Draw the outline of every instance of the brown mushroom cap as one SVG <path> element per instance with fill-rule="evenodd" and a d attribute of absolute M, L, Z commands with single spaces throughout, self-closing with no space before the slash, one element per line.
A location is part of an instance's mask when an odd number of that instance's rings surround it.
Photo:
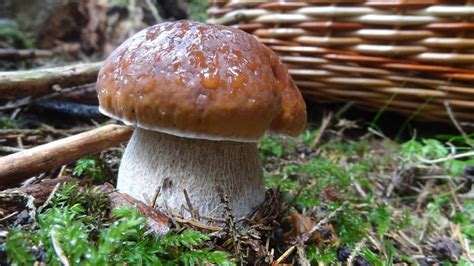
<path fill-rule="evenodd" d="M 221 140 L 256 141 L 268 131 L 295 136 L 301 132 L 306 122 L 305 102 L 288 73 L 287 68 L 280 61 L 277 55 L 250 35 L 240 30 L 224 26 L 185 21 L 178 21 L 159 24 L 140 31 L 122 44 L 111 54 L 100 71 L 97 86 L 101 112 L 105 114 L 141 128 L 159 131 L 179 136 Z"/>

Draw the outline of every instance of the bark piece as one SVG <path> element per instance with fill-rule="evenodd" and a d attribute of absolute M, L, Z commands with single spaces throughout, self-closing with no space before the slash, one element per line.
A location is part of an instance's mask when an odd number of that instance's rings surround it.
<path fill-rule="evenodd" d="M 109 198 L 111 202 L 111 208 L 116 208 L 122 206 L 129 206 L 136 207 L 141 214 L 148 218 L 147 222 L 147 226 L 159 235 L 163 235 L 167 233 L 170 229 L 170 220 L 167 216 L 155 209 L 147 205 L 141 201 L 134 198 L 127 194 L 115 191 L 111 184 L 106 184 L 98 187 L 98 191 L 109 192 Z"/>
<path fill-rule="evenodd" d="M 33 203 L 35 199 L 30 195 L 20 192 L 9 192 L 11 193 L 0 192 L 0 229 L 9 224 L 13 226 L 20 225 L 31 225 L 35 222 L 36 208 Z"/>
<path fill-rule="evenodd" d="M 40 206 L 46 201 L 57 184 L 64 183 L 64 182 L 76 180 L 76 179 L 70 176 L 63 176 L 58 178 L 52 179 L 46 179 L 41 181 L 40 183 L 31 185 L 24 187 L 13 188 L 2 191 L 2 193 L 7 193 L 20 192 L 32 196 L 34 199 L 34 206 Z"/>

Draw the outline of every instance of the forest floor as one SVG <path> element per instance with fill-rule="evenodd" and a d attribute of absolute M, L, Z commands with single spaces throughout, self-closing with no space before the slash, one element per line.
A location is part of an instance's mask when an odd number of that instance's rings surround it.
<path fill-rule="evenodd" d="M 205 224 L 195 219 L 185 219 L 177 215 L 165 215 L 166 211 L 153 212 L 151 206 L 131 207 L 118 207 L 111 195 L 114 191 L 104 183 L 114 184 L 118 166 L 124 146 L 107 150 L 97 155 L 85 157 L 72 164 L 28 180 L 15 186 L 22 192 L 0 191 L 0 265 L 14 264 L 21 265 L 42 262 L 53 265 L 96 265 L 125 263 L 132 264 L 183 264 L 190 265 L 207 262 L 223 265 L 238 264 L 243 261 L 256 264 L 331 265 L 339 262 L 351 265 L 472 265 L 474 261 L 474 157 L 462 157 L 472 152 L 473 136 L 437 135 L 431 138 L 397 142 L 385 137 L 380 129 L 342 118 L 333 117 L 321 126 L 310 125 L 298 139 L 274 136 L 263 139 L 259 144 L 260 155 L 265 169 L 265 180 L 268 190 L 266 203 L 243 226 L 227 215 L 225 220 Z M 95 120 L 55 118 L 36 112 L 26 112 L 14 119 L 9 119 L 5 111 L 0 121 L 0 140 L 2 155 L 67 136 L 97 126 Z M 42 188 L 43 194 L 33 193 L 33 186 Z M 40 185 L 41 178 L 54 185 Z M 359 130 L 357 135 L 349 134 L 353 129 Z M 68 181 L 61 185 L 53 180 Z M 163 226 L 169 232 L 163 236 Z M 453 160 L 454 154 L 462 158 Z"/>

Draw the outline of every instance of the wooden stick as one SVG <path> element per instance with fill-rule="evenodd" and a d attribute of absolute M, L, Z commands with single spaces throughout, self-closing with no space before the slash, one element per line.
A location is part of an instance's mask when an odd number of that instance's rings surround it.
<path fill-rule="evenodd" d="M 61 87 L 69 87 L 96 82 L 98 72 L 103 62 L 97 62 L 95 63 L 87 63 L 43 69 L 7 72 L 0 72 L 0 98 L 27 96 L 31 96 L 45 94 L 53 91 L 52 87 L 57 84 Z"/>
<path fill-rule="evenodd" d="M 0 59 L 5 60 L 19 60 L 33 58 L 49 57 L 53 56 L 53 52 L 48 50 L 32 49 L 20 49 L 4 48 L 0 48 Z"/>
<path fill-rule="evenodd" d="M 126 126 L 112 125 L 102 127 L 36 147 L 6 156 L 0 158 L 0 185 L 14 184 L 32 176 L 57 168 L 63 165 L 68 164 L 84 156 L 96 153 L 102 150 L 126 141 L 130 138 L 132 132 L 132 128 Z"/>

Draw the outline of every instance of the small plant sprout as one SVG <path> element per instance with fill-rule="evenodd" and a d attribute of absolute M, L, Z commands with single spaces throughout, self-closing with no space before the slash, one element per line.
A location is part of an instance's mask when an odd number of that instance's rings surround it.
<path fill-rule="evenodd" d="M 96 183 L 104 183 L 107 179 L 107 170 L 104 164 L 101 159 L 97 156 L 88 156 L 78 160 L 74 168 L 73 175 L 78 176 L 85 176 L 89 177 Z"/>

